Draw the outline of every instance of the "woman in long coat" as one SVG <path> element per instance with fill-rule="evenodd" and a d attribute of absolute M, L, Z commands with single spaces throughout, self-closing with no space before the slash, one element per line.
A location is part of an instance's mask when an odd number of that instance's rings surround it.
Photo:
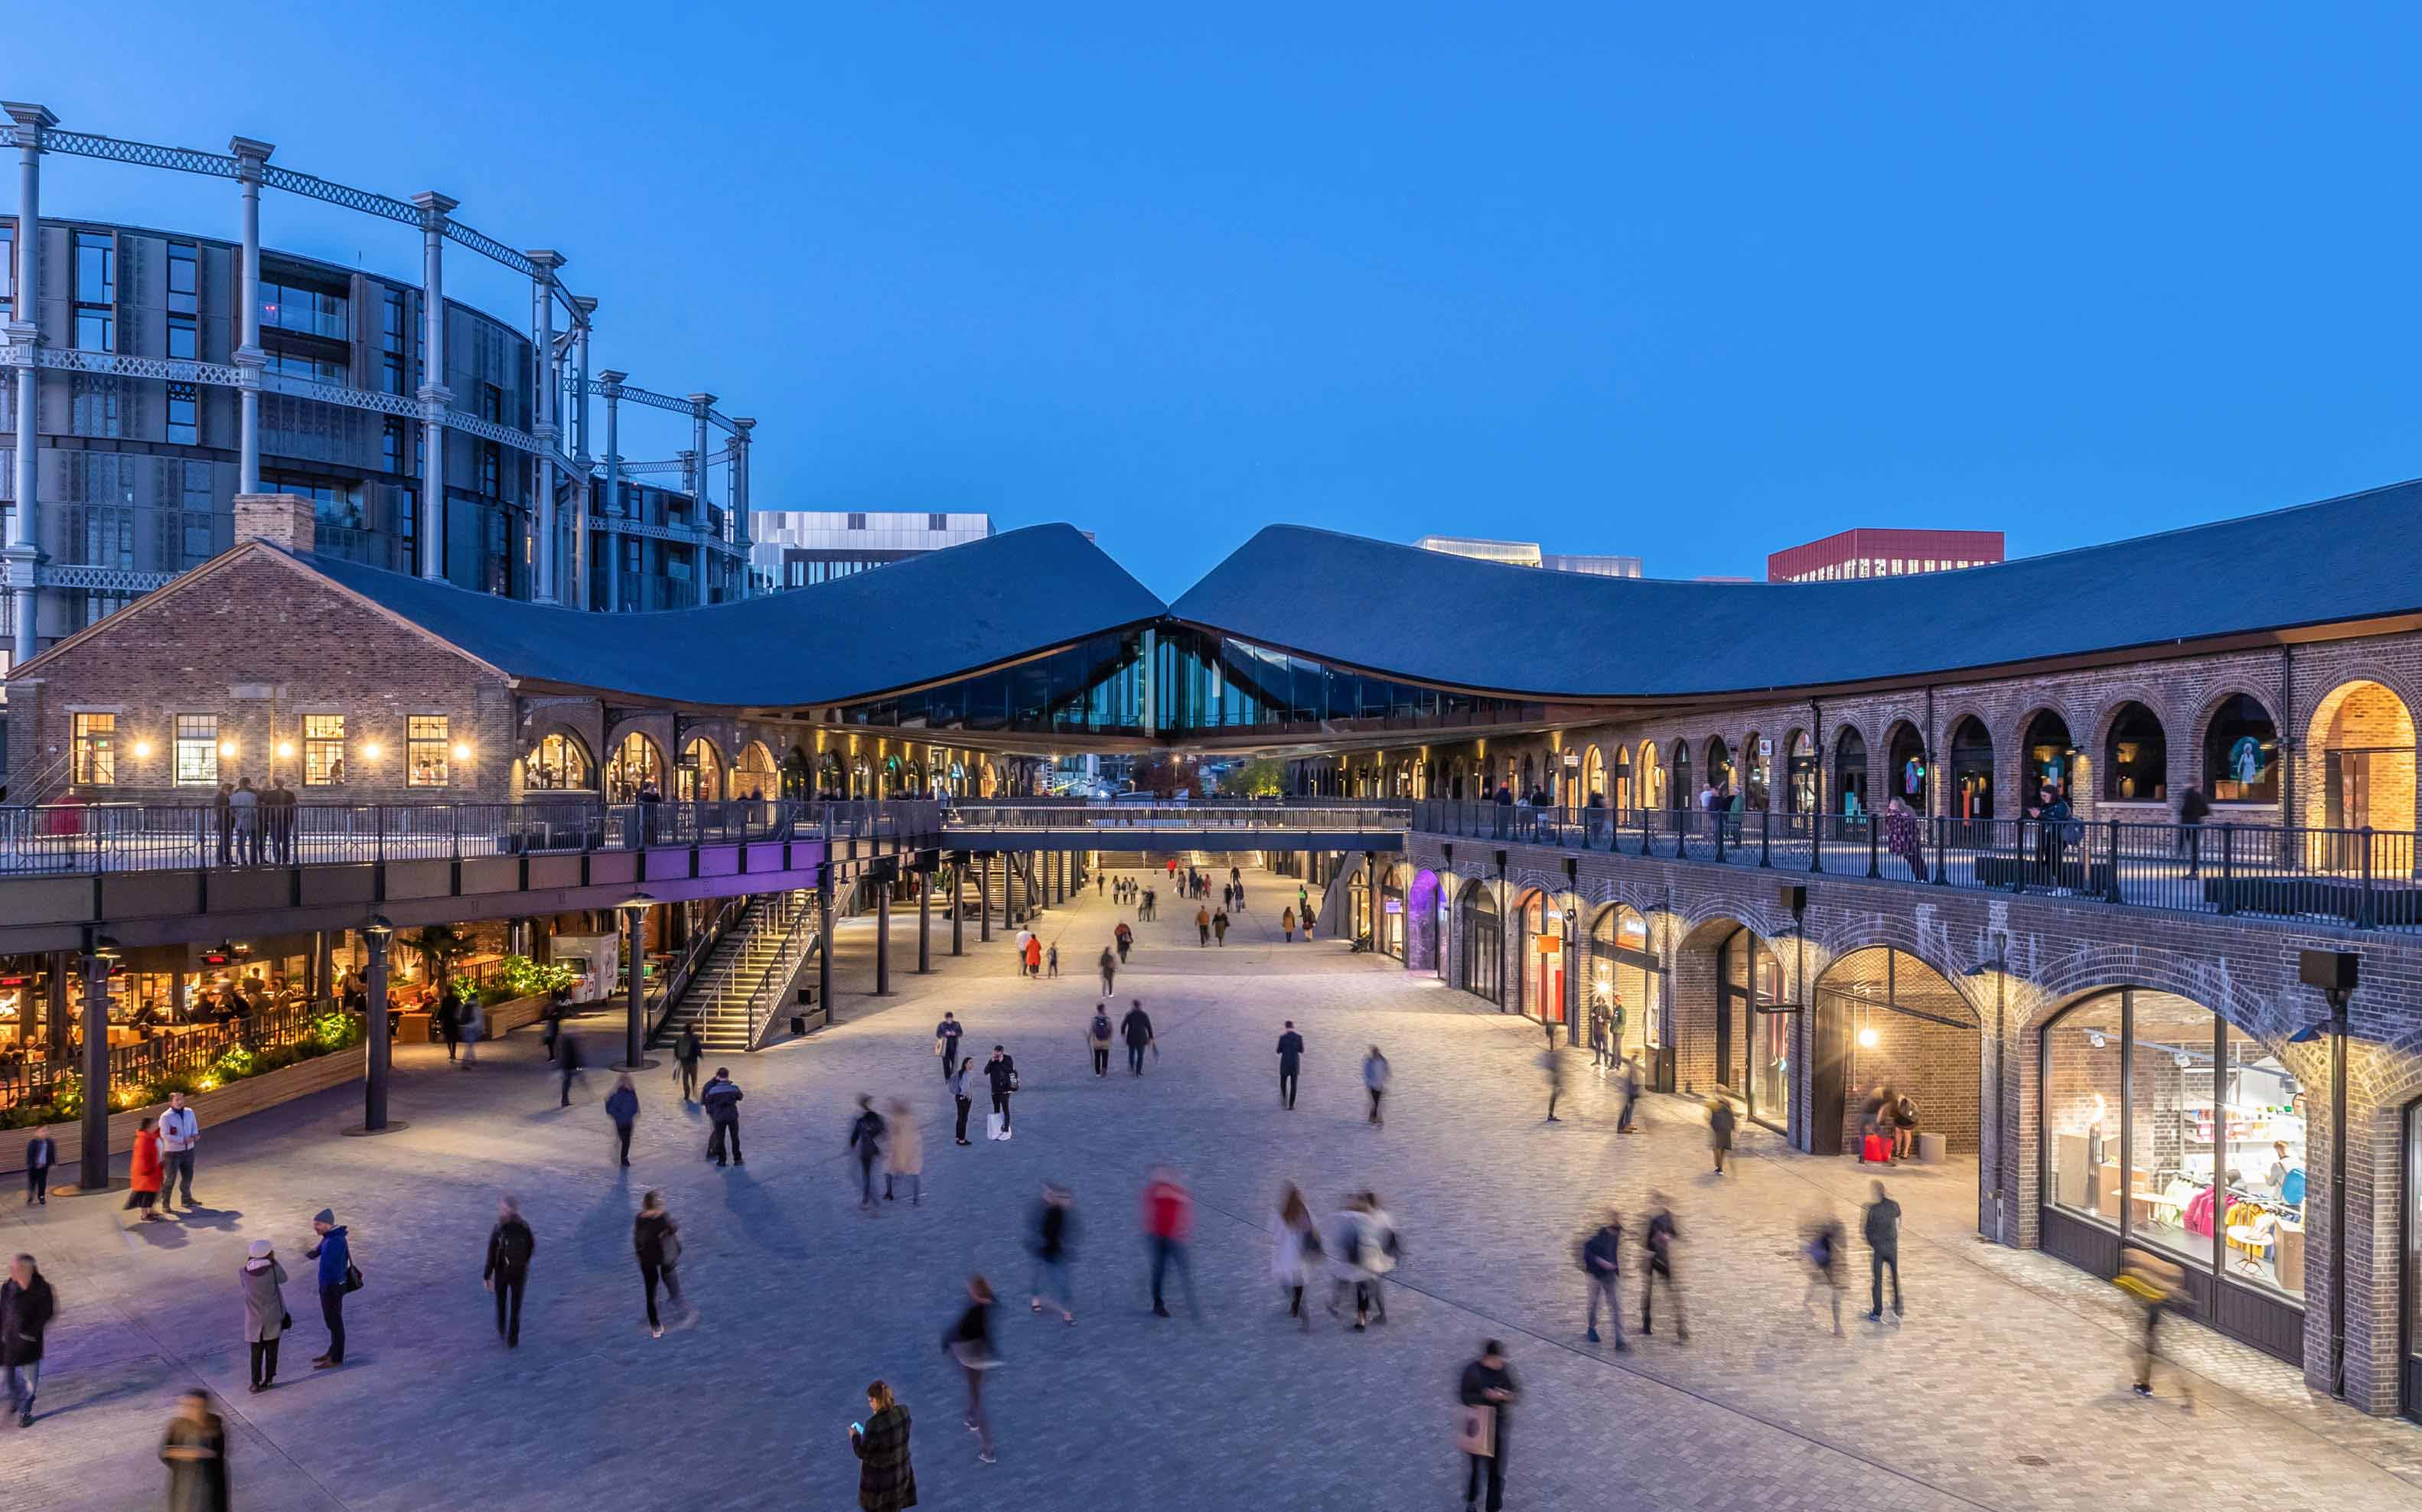
<path fill-rule="evenodd" d="M 270 1389 L 276 1371 L 279 1341 L 290 1321 L 280 1288 L 288 1278 L 269 1240 L 253 1240 L 247 1260 L 240 1272 L 240 1285 L 245 1308 L 245 1337 L 250 1347 L 250 1391 L 256 1394 Z"/>
<path fill-rule="evenodd" d="M 887 1201 L 894 1198 L 894 1178 L 905 1179 L 912 1187 L 912 1206 L 921 1202 L 921 1143 L 919 1126 L 908 1104 L 900 1098 L 889 1103 L 889 1120 L 885 1194 Z"/>
<path fill-rule="evenodd" d="M 130 1192 L 124 1207 L 139 1210 L 143 1221 L 165 1221 L 152 1210 L 163 1187 L 164 1168 L 159 1134 L 150 1116 L 140 1118 L 130 1158 Z"/>
<path fill-rule="evenodd" d="M 851 1445 L 861 1463 L 858 1504 L 862 1512 L 894 1512 L 918 1505 L 916 1484 L 909 1453 L 910 1423 L 906 1410 L 897 1403 L 886 1382 L 877 1379 L 867 1388 L 868 1416 L 863 1425 L 852 1425 Z"/>

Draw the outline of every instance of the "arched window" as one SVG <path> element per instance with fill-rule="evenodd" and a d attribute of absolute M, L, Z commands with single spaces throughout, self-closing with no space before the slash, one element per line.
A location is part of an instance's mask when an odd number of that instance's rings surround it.
<path fill-rule="evenodd" d="M 1599 747 L 1594 744 L 1588 747 L 1584 754 L 1581 801 L 1584 805 L 1602 807 L 1607 803 L 1607 790 L 1605 762 Z"/>
<path fill-rule="evenodd" d="M 589 750 L 576 735 L 556 731 L 542 739 L 525 765 L 525 791 L 586 791 L 593 789 L 593 769 Z"/>
<path fill-rule="evenodd" d="M 1706 748 L 1706 783 L 1717 792 L 1720 802 L 1728 801 L 1735 789 L 1735 775 L 1732 765 L 1732 754 L 1726 742 L 1721 735 L 1708 738 Z"/>
<path fill-rule="evenodd" d="M 1677 740 L 1674 745 L 1672 776 L 1668 787 L 1668 807 L 1675 810 L 1686 810 L 1696 806 L 1696 793 L 1691 779 L 1691 754 L 1688 742 Z"/>
<path fill-rule="evenodd" d="M 1762 811 L 1769 808 L 1771 780 L 1771 740 L 1753 732 L 1746 741 L 1747 778 L 1744 792 L 1744 804 L 1747 809 Z"/>
<path fill-rule="evenodd" d="M 771 751 L 762 741 L 750 741 L 742 748 L 732 777 L 731 795 L 734 798 L 767 799 L 778 796 L 780 780 Z"/>
<path fill-rule="evenodd" d="M 1990 820 L 1993 816 L 1994 762 L 1991 738 L 1983 721 L 1973 716 L 1962 718 L 1952 732 L 1949 753 L 1949 799 L 1954 816 L 1968 820 Z"/>
<path fill-rule="evenodd" d="M 2157 716 L 2141 702 L 2131 701 L 2123 704 L 2112 720 L 2106 743 L 2102 796 L 2115 801 L 2154 801 L 2166 799 L 2166 752 L 2164 732 Z"/>
<path fill-rule="evenodd" d="M 1841 813 L 1852 816 L 1868 813 L 1867 750 L 1862 733 L 1854 728 L 1846 727 L 1837 739 L 1835 788 Z"/>
<path fill-rule="evenodd" d="M 1637 762 L 1638 796 L 1634 806 L 1641 809 L 1655 809 L 1664 806 L 1666 783 L 1657 748 L 1651 743 L 1644 741 L 1639 748 Z"/>
<path fill-rule="evenodd" d="M 1475 880 L 1465 887 L 1457 905 L 1458 935 L 1456 959 L 1458 966 L 1457 986 L 1502 1007 L 1502 921 L 1492 891 L 1486 884 Z"/>
<path fill-rule="evenodd" d="M 712 742 L 702 737 L 694 737 L 684 745 L 679 773 L 679 800 L 685 802 L 719 802 L 723 795 L 723 758 Z"/>
<path fill-rule="evenodd" d="M 661 753 L 655 744 L 645 735 L 634 730 L 620 742 L 608 763 L 606 777 L 606 801 L 618 804 L 638 801 L 644 794 L 653 799 L 663 795 L 663 772 Z"/>
<path fill-rule="evenodd" d="M 1662 964 L 1653 953 L 1646 921 L 1638 910 L 1621 903 L 1600 908 L 1592 925 L 1584 985 L 1590 1012 L 1607 1016 L 1611 1047 L 1627 1056 L 1656 1048 L 1662 1044 L 1658 1005 L 1663 982 Z"/>
<path fill-rule="evenodd" d="M 1888 734 L 1888 772 L 1891 796 L 1898 797 L 1912 810 L 1922 814 L 1926 812 L 1930 776 L 1923 734 L 1912 724 L 1904 720 L 1895 723 Z"/>
<path fill-rule="evenodd" d="M 2073 759 L 2076 754 L 2065 719 L 2053 710 L 2042 710 L 2029 721 L 2021 742 L 2025 764 L 2021 799 L 2030 806 L 2040 804 L 2047 789 L 2054 798 L 2069 798 Z"/>
<path fill-rule="evenodd" d="M 2205 737 L 2205 767 L 2214 803 L 2274 804 L 2279 798 L 2278 736 L 2274 722 L 2261 703 L 2241 692 L 2229 698 L 2215 710 Z M 2347 722 L 2349 708 L 2360 705 L 2355 723 L 2362 723 L 2362 712 L 2370 708 L 2403 710 L 2395 695 L 2372 683 L 2381 699 L 2367 702 L 2362 694 L 2351 694 L 2338 704 L 2338 722 Z M 2378 744 L 2401 749 L 2410 774 L 2414 741 L 2409 719 L 2401 739 L 2383 737 Z M 2396 827 L 2411 827 L 2410 813 L 2397 822 Z M 2373 721 L 2384 727 L 2394 719 Z"/>
<path fill-rule="evenodd" d="M 1521 756 L 1520 770 L 1520 785 L 1515 795 L 1518 801 L 1530 801 L 1536 788 L 1535 767 L 1533 754 L 1527 751 Z"/>
<path fill-rule="evenodd" d="M 1790 732 L 1786 748 L 1786 808 L 1789 812 L 1814 814 L 1820 807 L 1819 788 L 1820 779 L 1819 764 L 1814 746 L 1805 731 L 1796 730 Z"/>

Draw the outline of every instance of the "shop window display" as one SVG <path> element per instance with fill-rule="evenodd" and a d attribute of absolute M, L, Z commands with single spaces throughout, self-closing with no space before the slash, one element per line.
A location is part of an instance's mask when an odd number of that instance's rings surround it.
<path fill-rule="evenodd" d="M 2056 1207 L 2115 1230 L 2119 1225 L 2123 1189 L 2120 1121 L 2123 1115 L 2124 1051 L 2123 1000 L 2115 993 L 2085 1003 L 2046 1028 L 2042 1041 L 2044 1146 L 2048 1168 L 2046 1200 Z"/>

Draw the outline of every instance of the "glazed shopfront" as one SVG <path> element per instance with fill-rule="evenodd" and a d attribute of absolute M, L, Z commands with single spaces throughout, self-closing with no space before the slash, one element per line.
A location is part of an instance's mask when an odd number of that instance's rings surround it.
<path fill-rule="evenodd" d="M 2307 1098 L 2298 1079 L 2262 1044 L 2188 999 L 2131 987 L 2092 996 L 2046 1024 L 2040 1042 L 2042 1246 L 2049 1252 L 2104 1277 L 2116 1274 L 2124 1249 L 2141 1246 L 2182 1267 L 2197 1318 L 2287 1361 L 2303 1362 L 2306 1262 Z"/>
<path fill-rule="evenodd" d="M 1622 1052 L 1641 1060 L 1645 1083 L 1657 1091 L 1671 1091 L 1674 1083 L 1674 1063 L 1663 1012 L 1666 984 L 1663 964 L 1651 950 L 1647 921 L 1638 910 L 1621 903 L 1601 907 L 1593 923 L 1584 975 L 1591 1006 L 1612 1015 L 1612 1039 Z"/>

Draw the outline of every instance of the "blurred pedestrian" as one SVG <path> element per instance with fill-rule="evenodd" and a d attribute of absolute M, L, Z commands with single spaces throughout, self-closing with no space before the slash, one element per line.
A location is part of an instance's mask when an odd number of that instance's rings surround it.
<path fill-rule="evenodd" d="M 996 1463 L 993 1441 L 982 1399 L 983 1377 L 1000 1362 L 992 1336 L 990 1320 L 995 1297 L 986 1280 L 979 1274 L 967 1278 L 968 1304 L 944 1338 L 944 1346 L 965 1376 L 967 1391 L 966 1425 L 978 1435 L 980 1463 Z"/>
<path fill-rule="evenodd" d="M 1114 1035 L 1114 1026 L 1107 1014 L 1107 1003 L 1097 1003 L 1096 1012 L 1088 1024 L 1086 1041 L 1092 1056 L 1093 1070 L 1097 1079 L 1106 1077 L 1111 1045 Z"/>
<path fill-rule="evenodd" d="M 2187 1299 L 2184 1270 L 2171 1262 L 2132 1245 L 2122 1253 L 2121 1272 L 2114 1284 L 2136 1299 L 2143 1309 L 2141 1342 L 2134 1351 L 2135 1378 L 2131 1389 L 2140 1396 L 2149 1397 L 2153 1394 L 2152 1377 L 2160 1324 L 2167 1313 L 2183 1310 Z M 2181 1392 L 2187 1392 L 2183 1376 L 2179 1375 Z"/>
<path fill-rule="evenodd" d="M 516 1199 L 507 1195 L 499 1200 L 498 1219 L 489 1236 L 482 1284 L 495 1295 L 497 1331 L 510 1347 L 517 1347 L 519 1322 L 528 1272 L 535 1250 L 534 1233 L 521 1216 Z"/>
<path fill-rule="evenodd" d="M 1594 1001 L 1587 1008 L 1587 1034 L 1592 1052 L 1593 1068 L 1603 1072 L 1612 1059 L 1610 1053 L 1608 1014 L 1604 1004 Z"/>
<path fill-rule="evenodd" d="M 1143 1224 L 1152 1259 L 1151 1270 L 1153 1315 L 1165 1318 L 1172 1315 L 1164 1303 L 1163 1284 L 1166 1273 L 1173 1265 L 1185 1287 L 1189 1315 L 1199 1319 L 1187 1247 L 1191 1232 L 1193 1203 L 1190 1194 L 1169 1166 L 1155 1165 L 1143 1194 Z"/>
<path fill-rule="evenodd" d="M 1050 978 L 1056 979 L 1060 974 L 1059 966 L 1059 948 L 1055 940 L 1046 952 L 1046 974 Z"/>
<path fill-rule="evenodd" d="M 1519 1396 L 1500 1340 L 1485 1341 L 1480 1358 L 1466 1365 L 1459 1383 L 1458 1400 L 1465 1408 L 1478 1410 L 1468 1418 L 1460 1442 L 1469 1459 L 1466 1497 L 1467 1512 L 1478 1507 L 1485 1465 L 1487 1492 L 1486 1512 L 1502 1512 L 1508 1409 Z"/>
<path fill-rule="evenodd" d="M 1864 1207 L 1864 1236 L 1871 1251 L 1871 1310 L 1866 1315 L 1869 1321 L 1880 1321 L 1883 1304 L 1883 1276 L 1888 1268 L 1892 1276 L 1893 1314 L 1897 1320 L 1904 1314 L 1897 1263 L 1897 1249 L 1901 1214 L 1899 1205 L 1888 1197 L 1882 1181 L 1877 1180 L 1871 1183 L 1873 1200 Z"/>
<path fill-rule="evenodd" d="M 1616 1089 L 1619 1111 L 1617 1132 L 1627 1134 L 1632 1132 L 1639 1088 L 1637 1067 L 1629 1056 L 1626 1055 L 1618 1058 L 1616 1076 Z"/>
<path fill-rule="evenodd" d="M 861 1094 L 857 1098 L 857 1113 L 851 1123 L 845 1146 L 856 1158 L 860 1170 L 861 1197 L 859 1207 L 862 1212 L 873 1213 L 875 1207 L 872 1178 L 874 1163 L 879 1154 L 885 1127 L 883 1118 L 873 1110 L 871 1097 Z"/>
<path fill-rule="evenodd" d="M 141 1222 L 164 1221 L 153 1209 L 164 1179 L 159 1137 L 152 1117 L 143 1116 L 139 1120 L 132 1149 L 130 1166 L 130 1193 L 123 1206 L 127 1210 L 139 1209 Z"/>
<path fill-rule="evenodd" d="M 26 1186 L 25 1205 L 47 1205 L 47 1184 L 50 1172 L 56 1160 L 56 1145 L 46 1126 L 38 1126 L 26 1145 L 25 1158 Z"/>
<path fill-rule="evenodd" d="M 39 1386 L 46 1329 L 55 1312 L 55 1298 L 48 1280 L 40 1275 L 31 1253 L 18 1253 L 10 1264 L 7 1280 L 0 1283 L 0 1374 L 7 1378 L 9 1410 L 21 1428 L 31 1426 Z"/>
<path fill-rule="evenodd" d="M 1369 1097 L 1369 1109 L 1366 1123 L 1383 1127 L 1382 1102 L 1391 1079 L 1392 1070 L 1391 1065 L 1375 1044 L 1370 1047 L 1362 1065 L 1362 1076 Z"/>
<path fill-rule="evenodd" d="M 202 1390 L 191 1389 L 180 1394 L 177 1412 L 171 1419 L 159 1450 L 159 1457 L 168 1468 L 167 1504 L 171 1512 L 226 1512 L 229 1505 L 224 1425 Z"/>
<path fill-rule="evenodd" d="M 640 1209 L 634 1221 L 634 1247 L 643 1282 L 647 1325 L 653 1337 L 661 1339 L 664 1331 L 655 1298 L 660 1281 L 673 1305 L 687 1311 L 677 1272 L 681 1251 L 678 1224 L 671 1219 L 659 1191 L 652 1189 L 644 1194 Z"/>
<path fill-rule="evenodd" d="M 1224 908 L 1213 914 L 1212 924 L 1217 945 L 1224 949 L 1225 937 L 1232 925 L 1228 912 Z"/>
<path fill-rule="evenodd" d="M 1707 1099 L 1709 1140 L 1716 1175 L 1723 1175 L 1725 1158 L 1733 1145 L 1738 1118 L 1728 1098 L 1716 1095 Z"/>
<path fill-rule="evenodd" d="M 719 1168 L 726 1164 L 727 1138 L 731 1162 L 735 1165 L 746 1165 L 741 1150 L 738 1106 L 745 1095 L 730 1079 L 727 1068 L 719 1067 L 700 1093 L 700 1101 L 707 1110 L 712 1129 L 707 1156 Z"/>
<path fill-rule="evenodd" d="M 1024 950 L 1025 974 L 1030 979 L 1039 979 L 1042 972 L 1042 959 L 1043 946 L 1039 936 L 1029 934 Z"/>
<path fill-rule="evenodd" d="M 1211 941 L 1210 916 L 1207 906 L 1199 906 L 1196 921 L 1199 937 L 1199 946 L 1208 947 Z"/>
<path fill-rule="evenodd" d="M 557 1058 L 560 1076 L 559 1107 L 569 1107 L 569 1090 L 575 1076 L 584 1076 L 585 1063 L 580 1043 L 576 1035 L 565 1032 L 558 1038 Z"/>
<path fill-rule="evenodd" d="M 1821 1295 L 1829 1301 L 1833 1335 L 1843 1336 L 1841 1299 L 1845 1286 L 1842 1273 L 1843 1252 L 1848 1242 L 1841 1222 L 1830 1215 L 1820 1216 L 1812 1226 L 1810 1238 L 1803 1251 L 1811 1266 L 1811 1277 L 1802 1305 L 1805 1312 L 1809 1299 Z"/>
<path fill-rule="evenodd" d="M 462 1010 L 462 1029 L 463 1051 L 460 1065 L 465 1069 L 475 1063 L 477 1045 L 485 1035 L 487 1024 L 484 1010 L 477 998 L 464 1000 Z"/>
<path fill-rule="evenodd" d="M 342 1309 L 344 1297 L 355 1285 L 347 1228 L 336 1223 L 332 1209 L 323 1208 L 315 1215 L 311 1225 L 319 1240 L 305 1252 L 305 1258 L 317 1260 L 316 1284 L 329 1340 L 326 1350 L 312 1362 L 314 1369 L 329 1368 L 342 1364 L 346 1337 Z"/>
<path fill-rule="evenodd" d="M 1030 1247 L 1033 1262 L 1030 1291 L 1031 1311 L 1040 1314 L 1047 1299 L 1068 1324 L 1074 1325 L 1073 1290 L 1069 1268 L 1073 1253 L 1074 1227 L 1072 1192 L 1057 1184 L 1045 1182 L 1034 1220 L 1034 1237 Z"/>
<path fill-rule="evenodd" d="M 971 1109 L 968 1082 L 970 1070 L 968 1063 L 962 1061 L 948 1079 L 947 1084 L 954 1101 L 956 1117 L 955 1129 L 955 1144 L 967 1147 L 971 1142 L 967 1136 L 967 1122 Z"/>
<path fill-rule="evenodd" d="M 1592 1343 L 1601 1342 L 1596 1323 L 1601 1299 L 1606 1304 L 1614 1336 L 1614 1346 L 1618 1353 L 1628 1348 L 1621 1324 L 1623 1311 L 1620 1285 L 1620 1245 L 1624 1224 L 1619 1211 L 1610 1209 L 1607 1221 L 1583 1240 L 1581 1252 L 1581 1264 L 1590 1287 L 1585 1338 Z"/>
<path fill-rule="evenodd" d="M 1119 965 L 1126 964 L 1132 945 L 1133 936 L 1131 928 L 1125 921 L 1122 921 L 1114 932 L 1114 938 Z"/>
<path fill-rule="evenodd" d="M 1097 967 L 1102 985 L 1103 994 L 1107 998 L 1113 990 L 1117 963 L 1112 947 L 1105 946 L 1097 962 Z"/>
<path fill-rule="evenodd" d="M 1565 1088 L 1565 1066 L 1551 1025 L 1543 1024 L 1544 1047 L 1540 1061 L 1548 1090 L 1547 1122 L 1560 1122 L 1555 1111 L 1558 1100 Z"/>
<path fill-rule="evenodd" d="M 1675 1320 L 1675 1334 L 1678 1342 L 1687 1343 L 1689 1336 L 1681 1294 L 1675 1271 L 1675 1247 L 1679 1241 L 1678 1226 L 1663 1192 L 1653 1190 L 1648 1194 L 1651 1210 L 1643 1239 L 1646 1261 L 1642 1291 L 1643 1297 L 1642 1335 L 1653 1334 L 1653 1304 L 1657 1282 L 1663 1280 Z"/>
<path fill-rule="evenodd" d="M 1304 1041 L 1291 1020 L 1286 1020 L 1275 1050 L 1279 1060 L 1279 1090 L 1282 1107 L 1290 1111 L 1294 1108 L 1299 1076 L 1300 1060 L 1304 1050 Z"/>
<path fill-rule="evenodd" d="M 249 1390 L 256 1394 L 272 1387 L 276 1370 L 279 1340 L 291 1322 L 280 1290 L 288 1278 L 269 1240 L 260 1239 L 250 1242 L 247 1258 L 239 1273 L 240 1289 L 245 1308 L 245 1336 L 249 1347 Z"/>
<path fill-rule="evenodd" d="M 442 993 L 435 1014 L 435 1019 L 440 1036 L 446 1046 L 448 1063 L 459 1064 L 458 1056 L 463 1037 L 461 1017 L 458 1006 L 450 993 Z"/>
<path fill-rule="evenodd" d="M 605 1101 L 605 1110 L 614 1126 L 618 1143 L 620 1167 L 627 1167 L 631 1164 L 629 1154 L 636 1120 L 639 1112 L 639 1102 L 632 1078 L 626 1073 L 618 1076 L 615 1089 Z"/>
<path fill-rule="evenodd" d="M 921 1139 L 920 1127 L 907 1102 L 895 1097 L 887 1106 L 885 1200 L 895 1200 L 894 1182 L 910 1184 L 912 1207 L 921 1204 L 922 1177 Z"/>
<path fill-rule="evenodd" d="M 1156 1059 L 1156 1047 L 1152 1022 L 1142 1007 L 1140 1000 L 1132 1000 L 1130 1009 L 1121 1021 L 1121 1032 L 1127 1047 L 1131 1076 L 1143 1075 L 1144 1052 L 1148 1047 L 1154 1047 Z"/>
<path fill-rule="evenodd" d="M 1301 1331 L 1310 1331 L 1310 1318 L 1303 1306 L 1304 1294 L 1322 1252 L 1317 1232 L 1300 1190 L 1292 1183 L 1285 1185 L 1280 1204 L 1279 1222 L 1274 1235 L 1273 1275 L 1282 1290 L 1289 1295 L 1288 1315 L 1298 1319 Z"/>
<path fill-rule="evenodd" d="M 703 1045 L 694 1019 L 685 1024 L 676 1045 L 675 1055 L 681 1073 L 682 1094 L 684 1101 L 695 1101 L 697 1096 L 699 1065 L 702 1058 Z"/>
<path fill-rule="evenodd" d="M 896 1512 L 918 1505 L 915 1478 L 909 1452 L 910 1422 L 908 1413 L 897 1402 L 889 1385 L 878 1379 L 866 1388 L 868 1414 L 864 1422 L 850 1425 L 850 1444 L 861 1466 L 858 1503 L 861 1512 Z"/>

